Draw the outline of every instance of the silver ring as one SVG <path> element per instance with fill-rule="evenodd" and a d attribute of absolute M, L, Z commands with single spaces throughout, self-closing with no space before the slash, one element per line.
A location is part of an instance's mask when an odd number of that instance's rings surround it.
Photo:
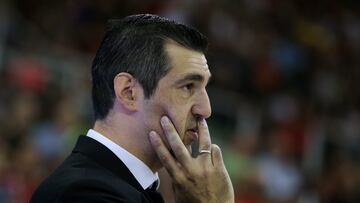
<path fill-rule="evenodd" d="M 200 149 L 199 154 L 208 153 L 206 154 L 211 154 L 211 150 L 201 150 Z"/>

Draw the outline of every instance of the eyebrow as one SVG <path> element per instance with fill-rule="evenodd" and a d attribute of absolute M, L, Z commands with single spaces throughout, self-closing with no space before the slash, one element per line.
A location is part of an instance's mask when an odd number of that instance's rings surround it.
<path fill-rule="evenodd" d="M 194 81 L 201 82 L 205 80 L 204 76 L 197 73 L 191 73 L 184 76 L 184 77 L 175 82 L 177 85 L 185 83 L 189 81 Z M 212 75 L 210 73 L 210 76 L 208 80 L 206 85 L 208 84 L 211 79 Z"/>

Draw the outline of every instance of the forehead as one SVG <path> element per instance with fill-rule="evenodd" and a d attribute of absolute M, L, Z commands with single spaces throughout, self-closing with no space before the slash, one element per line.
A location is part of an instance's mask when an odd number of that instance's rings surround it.
<path fill-rule="evenodd" d="M 186 48 L 181 46 L 174 42 L 167 42 L 165 45 L 165 50 L 169 58 L 170 66 L 170 70 L 168 74 L 172 76 L 173 77 L 181 77 L 181 76 L 190 72 L 196 73 L 204 75 L 204 77 L 210 77 L 210 72 L 208 66 L 207 61 L 203 53 L 189 49 Z"/>

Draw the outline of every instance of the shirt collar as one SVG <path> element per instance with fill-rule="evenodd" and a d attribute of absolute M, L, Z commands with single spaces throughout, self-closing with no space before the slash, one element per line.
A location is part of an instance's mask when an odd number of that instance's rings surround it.
<path fill-rule="evenodd" d="M 108 138 L 96 131 L 92 129 L 90 129 L 87 134 L 87 136 L 97 141 L 102 144 L 110 150 L 122 161 L 142 187 L 144 190 L 151 186 L 155 181 L 159 181 L 158 173 L 153 173 L 151 169 L 143 162 L 135 156 Z"/>

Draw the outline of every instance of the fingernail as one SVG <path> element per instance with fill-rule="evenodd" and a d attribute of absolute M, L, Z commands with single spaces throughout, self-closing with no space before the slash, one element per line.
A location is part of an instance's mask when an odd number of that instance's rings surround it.
<path fill-rule="evenodd" d="M 162 125 L 166 125 L 169 124 L 169 119 L 165 116 L 164 115 L 161 119 L 161 123 Z"/>
<path fill-rule="evenodd" d="M 153 131 L 152 130 L 149 134 L 149 136 L 151 140 L 155 140 L 156 138 L 156 133 Z"/>

